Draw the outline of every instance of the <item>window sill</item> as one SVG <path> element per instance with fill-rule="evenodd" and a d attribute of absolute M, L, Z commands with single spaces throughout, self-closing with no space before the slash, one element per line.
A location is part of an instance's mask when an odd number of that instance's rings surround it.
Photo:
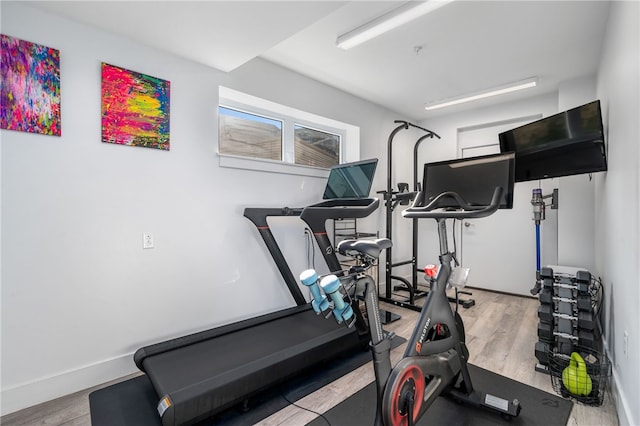
<path fill-rule="evenodd" d="M 218 153 L 220 167 L 257 171 L 314 177 L 327 178 L 329 174 L 329 169 L 307 166 L 255 158 L 242 157 Z"/>

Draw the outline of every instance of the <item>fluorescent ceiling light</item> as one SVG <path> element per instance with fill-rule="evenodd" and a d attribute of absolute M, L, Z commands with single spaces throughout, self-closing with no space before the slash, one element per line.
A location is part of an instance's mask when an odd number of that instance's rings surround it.
<path fill-rule="evenodd" d="M 425 107 L 426 110 L 432 110 L 445 107 L 459 104 L 473 101 L 494 96 L 508 93 L 537 86 L 537 78 L 531 78 L 529 79 L 520 81 L 486 91 L 467 96 L 439 101 L 435 103 L 427 104 Z"/>
<path fill-rule="evenodd" d="M 403 25 L 415 19 L 441 7 L 449 3 L 454 0 L 431 0 L 422 2 L 410 1 L 395 9 L 353 30 L 338 37 L 337 42 L 338 47 L 346 50 L 378 36 L 386 32 Z"/>

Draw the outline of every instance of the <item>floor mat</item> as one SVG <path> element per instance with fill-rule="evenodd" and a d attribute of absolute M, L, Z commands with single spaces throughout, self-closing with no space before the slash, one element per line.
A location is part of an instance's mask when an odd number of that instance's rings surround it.
<path fill-rule="evenodd" d="M 499 414 L 482 408 L 472 407 L 452 401 L 443 397 L 438 398 L 415 426 L 437 425 L 446 426 L 493 426 L 498 425 L 525 426 L 566 426 L 573 406 L 573 402 L 475 366 L 468 365 L 474 388 L 508 398 L 516 398 L 520 401 L 522 408 L 519 416 L 510 420 L 503 419 Z M 375 384 L 371 383 L 360 391 L 314 420 L 308 425 L 317 426 L 355 426 L 354 419 L 358 419 L 357 425 L 370 425 L 374 424 L 376 395 Z"/>

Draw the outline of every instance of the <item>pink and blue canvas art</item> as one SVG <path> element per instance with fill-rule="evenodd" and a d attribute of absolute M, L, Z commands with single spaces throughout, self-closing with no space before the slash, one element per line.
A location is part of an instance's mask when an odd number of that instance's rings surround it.
<path fill-rule="evenodd" d="M 165 80 L 104 63 L 102 63 L 102 142 L 108 143 L 155 148 L 165 150 L 170 150 L 169 102 L 170 94 L 170 82 Z"/>
<path fill-rule="evenodd" d="M 60 55 L 59 50 L 5 35 L 0 35 L 1 52 L 0 73 L 0 128 L 10 130 L 58 136 L 61 136 L 60 77 Z"/>

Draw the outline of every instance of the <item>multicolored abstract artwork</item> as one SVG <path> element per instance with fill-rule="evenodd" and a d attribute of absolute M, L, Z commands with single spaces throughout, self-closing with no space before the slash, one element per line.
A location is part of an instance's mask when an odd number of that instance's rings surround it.
<path fill-rule="evenodd" d="M 58 50 L 5 35 L 0 35 L 1 50 L 0 73 L 0 128 L 5 129 L 33 133 L 61 136 L 60 86 L 60 54 Z"/>
<path fill-rule="evenodd" d="M 169 103 L 171 82 L 107 64 L 102 62 L 102 142 L 108 143 L 155 148 L 166 150 L 170 149 Z"/>

